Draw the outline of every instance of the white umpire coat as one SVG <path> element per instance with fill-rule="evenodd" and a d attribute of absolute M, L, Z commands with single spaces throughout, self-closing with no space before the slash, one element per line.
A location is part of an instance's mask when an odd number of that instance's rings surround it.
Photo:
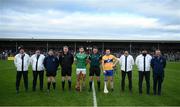
<path fill-rule="evenodd" d="M 45 58 L 46 57 L 42 54 L 41 53 L 38 59 L 38 63 L 37 60 L 37 54 L 35 54 L 31 56 L 30 61 L 30 62 L 32 66 L 32 70 L 35 71 L 36 71 L 36 63 L 37 65 L 37 71 L 43 71 L 44 70 L 44 66 L 43 63 Z"/>
<path fill-rule="evenodd" d="M 130 54 L 129 56 L 128 54 L 127 59 L 126 72 L 131 71 L 132 71 L 134 63 L 134 60 L 132 56 Z M 119 59 L 119 63 L 122 71 L 125 71 L 125 55 L 122 55 Z"/>
<path fill-rule="evenodd" d="M 152 57 L 148 54 L 145 56 L 145 58 L 144 60 L 144 57 L 141 53 L 140 56 L 139 54 L 136 58 L 136 61 L 135 62 L 137 66 L 139 71 L 150 71 L 150 69 L 151 65 L 150 67 Z M 143 61 L 145 60 L 145 62 Z"/>
<path fill-rule="evenodd" d="M 21 55 L 20 53 L 16 55 L 14 61 L 14 63 L 17 69 L 17 71 L 23 71 L 21 70 L 26 71 L 28 71 L 28 68 L 30 63 L 30 59 L 29 55 L 25 53 L 24 56 L 24 61 L 22 61 L 22 53 Z M 23 64 L 21 63 L 24 62 Z M 23 65 L 23 70 L 22 68 Z"/>

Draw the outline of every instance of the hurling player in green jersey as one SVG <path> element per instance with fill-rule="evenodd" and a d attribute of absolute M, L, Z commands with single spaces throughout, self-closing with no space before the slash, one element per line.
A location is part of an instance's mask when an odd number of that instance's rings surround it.
<path fill-rule="evenodd" d="M 85 84 L 86 72 L 87 59 L 87 55 L 85 54 L 84 49 L 85 48 L 81 47 L 79 49 L 79 53 L 77 53 L 75 57 L 76 69 L 77 80 L 76 89 L 78 92 L 80 89 L 80 82 L 81 76 L 83 80 L 83 84 L 82 87 L 85 88 Z"/>
<path fill-rule="evenodd" d="M 92 91 L 92 86 L 93 78 L 96 74 L 97 83 L 98 87 L 98 91 L 100 91 L 100 75 L 101 71 L 100 67 L 101 63 L 100 60 L 101 62 L 102 58 L 101 54 L 98 53 L 98 48 L 97 47 L 93 47 L 93 51 L 91 55 L 90 53 L 88 60 L 89 59 L 90 64 L 89 77 L 90 75 L 89 87 L 89 91 Z"/>

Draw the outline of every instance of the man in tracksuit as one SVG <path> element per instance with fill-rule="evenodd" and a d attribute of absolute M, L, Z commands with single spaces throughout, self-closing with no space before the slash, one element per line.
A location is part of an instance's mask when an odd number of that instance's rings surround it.
<path fill-rule="evenodd" d="M 37 49 L 34 55 L 31 56 L 30 61 L 32 66 L 33 74 L 33 91 L 37 90 L 36 89 L 37 79 L 39 75 L 40 84 L 40 88 L 41 92 L 43 89 L 43 85 L 44 71 L 44 64 L 43 64 L 45 56 L 42 54 L 41 54 L 39 49 Z"/>
<path fill-rule="evenodd" d="M 16 92 L 19 93 L 19 88 L 20 82 L 22 75 L 23 75 L 25 90 L 28 91 L 28 68 L 30 63 L 30 59 L 29 55 L 24 52 L 24 48 L 23 47 L 19 47 L 19 54 L 18 54 L 15 56 L 14 63 L 17 69 L 16 82 Z"/>
<path fill-rule="evenodd" d="M 69 52 L 69 50 L 67 46 L 64 46 L 63 48 L 63 52 L 59 57 L 59 62 L 61 66 L 61 70 L 62 80 L 62 90 L 64 90 L 65 84 L 65 77 L 67 76 L 68 83 L 69 87 L 69 90 L 71 90 L 71 78 L 72 70 L 72 66 L 74 59 L 73 55 Z"/>
<path fill-rule="evenodd" d="M 50 86 L 52 82 L 53 86 L 53 87 L 55 91 L 56 83 L 55 78 L 57 71 L 57 69 L 59 65 L 59 61 L 57 57 L 53 55 L 55 54 L 54 53 L 53 50 L 49 50 L 47 58 L 46 56 L 43 63 L 44 64 L 44 68 L 45 66 L 47 73 L 46 71 L 46 75 L 48 79 L 47 88 L 48 86 L 48 94 L 50 91 Z"/>
<path fill-rule="evenodd" d="M 154 95 L 159 94 L 157 95 L 161 95 L 161 88 L 164 77 L 164 69 L 166 66 L 166 59 L 161 55 L 161 51 L 160 50 L 156 50 L 155 53 L 155 55 L 151 61 L 151 66 L 153 70 L 153 89 Z M 157 88 L 158 85 L 158 93 L 156 92 Z"/>

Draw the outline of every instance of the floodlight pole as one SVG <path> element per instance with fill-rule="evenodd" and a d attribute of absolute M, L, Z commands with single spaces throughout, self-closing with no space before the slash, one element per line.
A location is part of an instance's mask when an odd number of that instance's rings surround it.
<path fill-rule="evenodd" d="M 158 44 L 158 50 L 159 48 L 159 42 Z"/>
<path fill-rule="evenodd" d="M 132 48 L 131 41 L 129 47 L 130 45 L 130 55 L 132 51 Z"/>
<path fill-rule="evenodd" d="M 104 51 L 104 42 L 102 42 L 102 54 Z"/>
<path fill-rule="evenodd" d="M 17 41 L 16 44 L 16 54 L 18 49 Z"/>
<path fill-rule="evenodd" d="M 74 51 L 76 54 L 76 49 L 77 45 L 76 47 L 76 41 L 74 44 Z"/>
<path fill-rule="evenodd" d="M 49 48 L 48 50 L 48 46 L 49 47 L 48 40 L 46 45 L 47 47 L 46 48 L 48 53 Z"/>

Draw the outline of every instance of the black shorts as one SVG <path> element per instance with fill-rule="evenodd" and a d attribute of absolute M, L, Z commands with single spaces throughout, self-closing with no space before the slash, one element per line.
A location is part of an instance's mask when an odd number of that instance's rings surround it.
<path fill-rule="evenodd" d="M 90 76 L 95 76 L 93 75 L 100 76 L 101 71 L 100 68 L 101 67 L 90 67 L 89 77 Z"/>
<path fill-rule="evenodd" d="M 56 72 L 46 72 L 46 76 L 48 77 L 51 76 L 55 77 L 56 76 Z"/>
<path fill-rule="evenodd" d="M 61 75 L 64 76 L 71 76 L 72 72 L 72 68 L 70 67 L 63 68 L 63 66 L 61 70 Z"/>

